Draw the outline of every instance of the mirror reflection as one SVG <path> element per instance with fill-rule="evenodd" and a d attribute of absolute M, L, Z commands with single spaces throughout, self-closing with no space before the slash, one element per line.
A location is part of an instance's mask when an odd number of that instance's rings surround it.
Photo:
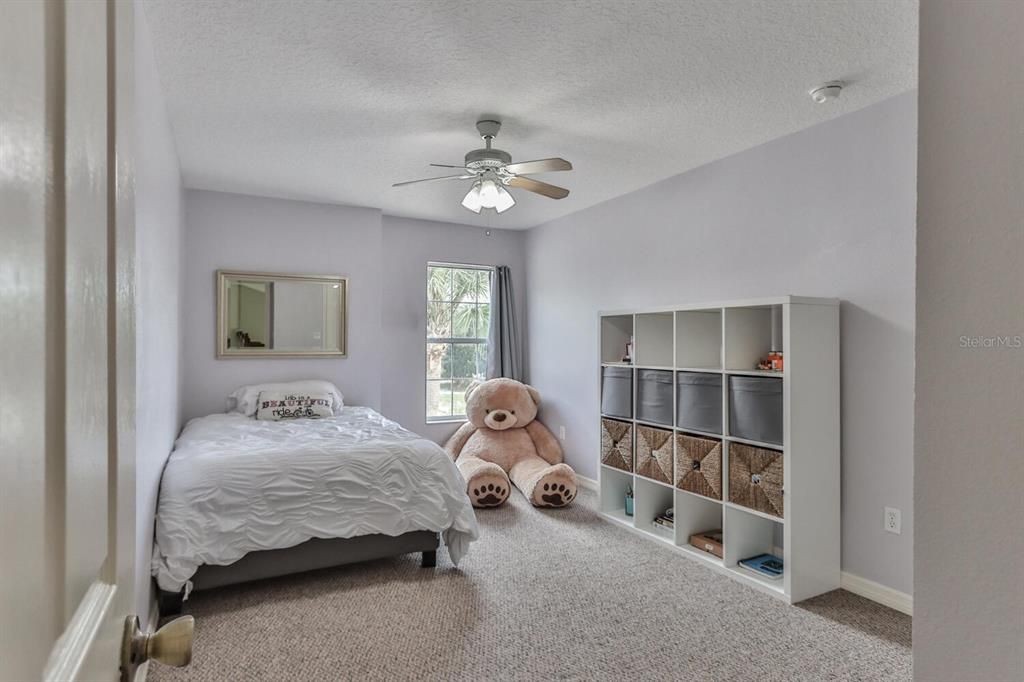
<path fill-rule="evenodd" d="M 313 277 L 219 272 L 219 312 L 218 349 L 221 356 L 244 355 L 345 355 L 346 279 L 339 277 Z"/>

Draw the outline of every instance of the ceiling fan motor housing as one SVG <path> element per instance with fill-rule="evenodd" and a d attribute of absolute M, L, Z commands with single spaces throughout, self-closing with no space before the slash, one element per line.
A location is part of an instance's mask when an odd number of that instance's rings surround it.
<path fill-rule="evenodd" d="M 465 155 L 465 166 L 470 169 L 475 170 L 497 169 L 507 164 L 511 163 L 511 155 L 503 150 L 491 148 L 492 149 L 481 149 L 473 150 Z"/>

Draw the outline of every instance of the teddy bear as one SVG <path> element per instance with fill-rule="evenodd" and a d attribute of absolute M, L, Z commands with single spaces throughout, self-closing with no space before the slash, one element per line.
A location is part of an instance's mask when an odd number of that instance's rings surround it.
<path fill-rule="evenodd" d="M 511 491 L 510 480 L 534 506 L 554 508 L 567 506 L 577 495 L 576 474 L 563 460 L 562 449 L 552 433 L 536 418 L 541 396 L 536 388 L 508 378 L 496 378 L 470 387 L 467 393 L 466 411 L 468 419 L 445 444 L 445 449 L 453 458 L 467 483 L 467 493 L 476 508 L 496 507 L 505 502 Z"/>

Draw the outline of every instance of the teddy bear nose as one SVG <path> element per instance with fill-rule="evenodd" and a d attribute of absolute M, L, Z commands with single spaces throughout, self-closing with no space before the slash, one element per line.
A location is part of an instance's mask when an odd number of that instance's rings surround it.
<path fill-rule="evenodd" d="M 496 412 L 494 415 L 494 420 L 498 422 L 503 422 L 507 417 L 507 415 L 503 412 Z"/>

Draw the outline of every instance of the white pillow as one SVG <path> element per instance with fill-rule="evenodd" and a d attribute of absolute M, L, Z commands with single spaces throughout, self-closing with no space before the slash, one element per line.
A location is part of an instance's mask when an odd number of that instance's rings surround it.
<path fill-rule="evenodd" d="M 275 421 L 308 418 L 324 418 L 333 416 L 332 406 L 333 398 L 330 393 L 303 393 L 299 394 L 288 391 L 262 391 L 259 395 L 257 402 L 256 420 Z"/>
<path fill-rule="evenodd" d="M 344 404 L 343 395 L 332 382 L 320 380 L 304 380 L 291 382 L 270 383 L 242 386 L 227 397 L 227 412 L 237 412 L 253 418 L 257 410 L 257 403 L 260 393 L 264 391 L 283 392 L 294 394 L 302 394 L 325 393 L 330 395 L 332 400 L 331 410 L 334 415 L 340 414 Z"/>

